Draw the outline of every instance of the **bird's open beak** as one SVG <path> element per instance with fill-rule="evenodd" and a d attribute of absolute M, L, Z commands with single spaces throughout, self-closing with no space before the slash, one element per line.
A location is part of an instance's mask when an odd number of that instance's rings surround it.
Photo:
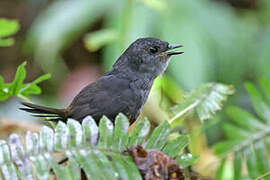
<path fill-rule="evenodd" d="M 173 44 L 169 44 L 168 46 L 168 50 L 170 50 L 178 48 L 183 47 L 183 45 Z M 165 53 L 168 53 L 166 54 L 170 56 L 173 55 L 183 54 L 185 52 L 177 51 L 170 51 Z"/>

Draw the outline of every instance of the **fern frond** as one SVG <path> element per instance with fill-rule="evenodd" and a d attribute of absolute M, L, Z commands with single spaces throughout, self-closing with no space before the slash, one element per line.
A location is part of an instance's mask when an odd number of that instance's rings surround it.
<path fill-rule="evenodd" d="M 165 121 L 153 131 L 149 139 L 150 125 L 149 121 L 145 119 L 139 122 L 134 128 L 133 132 L 129 134 L 129 124 L 128 120 L 123 114 L 119 114 L 116 119 L 115 128 L 111 121 L 105 117 L 101 118 L 99 128 L 93 119 L 89 116 L 85 118 L 80 125 L 78 121 L 70 119 L 67 123 L 59 122 L 54 130 L 46 126 L 42 127 L 40 134 L 28 131 L 25 138 L 25 147 L 20 136 L 16 134 L 12 134 L 9 138 L 8 142 L 0 140 L 0 164 L 1 174 L 4 179 L 50 179 L 53 171 L 57 179 L 81 179 L 81 168 L 84 171 L 88 179 L 116 179 L 135 180 L 142 179 L 141 175 L 133 160 L 130 155 L 124 152 L 130 147 L 141 145 L 148 149 L 158 149 L 175 158 L 181 167 L 186 167 L 195 163 L 197 159 L 190 155 L 181 153 L 184 147 L 188 146 L 188 135 L 180 136 L 168 142 L 168 138 L 170 131 L 170 127 L 167 121 Z M 58 163 L 61 158 L 68 158 L 68 162 L 65 166 Z"/>
<path fill-rule="evenodd" d="M 232 95 L 234 92 L 234 88 L 231 86 L 226 85 L 218 83 L 207 83 L 195 89 L 189 94 L 187 96 L 180 104 L 173 108 L 174 115 L 175 116 L 168 121 L 171 123 L 175 120 L 188 112 L 192 110 L 195 110 L 200 120 L 203 121 L 210 118 L 212 115 L 216 113 L 216 111 L 221 110 L 222 106 L 222 103 L 226 100 L 228 95 Z"/>
<path fill-rule="evenodd" d="M 270 152 L 270 111 L 270 103 L 268 98 L 263 98 L 269 96 L 269 92 L 265 90 L 270 88 L 270 82 L 264 79 L 262 84 L 263 93 L 260 92 L 253 84 L 249 83 L 245 84 L 256 112 L 257 116 L 253 115 L 250 113 L 240 108 L 236 107 L 231 107 L 227 109 L 228 114 L 234 122 L 232 123 L 226 123 L 224 126 L 224 131 L 227 136 L 227 140 L 216 144 L 214 148 L 217 154 L 222 157 L 226 157 L 233 152 L 234 156 L 234 179 L 240 179 L 244 176 L 241 172 L 242 166 L 242 160 L 246 164 L 248 172 L 248 177 L 254 179 L 259 176 L 269 171 L 268 153 Z"/>

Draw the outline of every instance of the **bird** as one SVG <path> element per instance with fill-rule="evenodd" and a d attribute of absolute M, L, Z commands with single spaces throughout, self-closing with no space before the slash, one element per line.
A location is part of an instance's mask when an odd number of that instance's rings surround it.
<path fill-rule="evenodd" d="M 23 107 L 19 110 L 27 111 L 36 117 L 44 117 L 52 121 L 61 121 L 66 122 L 70 118 L 74 119 L 80 122 L 87 116 L 89 115 L 98 123 L 102 116 L 105 116 L 114 122 L 115 117 L 120 113 L 122 113 L 128 117 L 130 123 L 133 123 L 139 116 L 151 90 L 154 80 L 166 70 L 172 56 L 182 54 L 182 51 L 175 51 L 174 49 L 182 47 L 182 45 L 174 44 L 170 44 L 166 41 L 150 37 L 145 38 L 140 38 L 134 41 L 115 62 L 111 70 L 106 73 L 94 82 L 83 88 L 74 98 L 68 107 L 63 109 L 59 109 L 37 105 L 32 103 L 22 102 Z"/>

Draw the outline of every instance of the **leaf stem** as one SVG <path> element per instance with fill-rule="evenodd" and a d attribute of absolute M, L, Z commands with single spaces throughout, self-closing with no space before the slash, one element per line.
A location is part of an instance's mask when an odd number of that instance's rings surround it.
<path fill-rule="evenodd" d="M 181 111 L 168 121 L 170 122 L 168 123 L 171 123 L 178 118 L 184 114 L 198 105 L 201 101 L 201 99 L 196 100 L 194 103 L 193 103 L 183 110 Z"/>
<path fill-rule="evenodd" d="M 270 175 L 270 171 L 267 171 L 267 172 L 257 177 L 255 180 L 259 180 L 269 175 Z"/>

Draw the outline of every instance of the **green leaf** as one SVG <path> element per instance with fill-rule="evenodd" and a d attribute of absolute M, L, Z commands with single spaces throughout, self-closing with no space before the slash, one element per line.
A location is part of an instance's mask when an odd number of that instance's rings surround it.
<path fill-rule="evenodd" d="M 14 95 L 16 96 L 19 95 L 20 90 L 23 86 L 23 82 L 26 76 L 26 72 L 25 67 L 27 63 L 25 60 L 21 65 L 19 65 L 16 72 L 15 77 L 12 83 L 11 82 L 10 90 L 13 96 Z"/>
<path fill-rule="evenodd" d="M 231 86 L 215 83 L 207 83 L 197 88 L 187 95 L 186 99 L 181 102 L 174 109 L 175 116 L 168 121 L 171 123 L 178 118 L 188 112 L 194 109 L 197 113 L 201 121 L 208 119 L 219 110 L 221 110 L 222 106 L 222 103 L 226 100 L 228 95 L 232 95 L 234 92 L 234 88 Z"/>
<path fill-rule="evenodd" d="M 226 158 L 223 158 L 223 160 L 222 158 L 218 168 L 216 172 L 216 180 L 223 180 L 224 179 L 223 176 L 226 163 Z"/>
<path fill-rule="evenodd" d="M 59 149 L 67 148 L 69 143 L 69 131 L 66 125 L 66 124 L 61 121 L 57 124 L 57 125 L 55 129 L 54 144 L 56 150 L 61 150 Z"/>
<path fill-rule="evenodd" d="M 100 169 L 107 169 L 102 173 L 106 176 L 104 177 L 110 177 L 110 179 L 115 180 L 117 180 L 119 176 L 119 174 L 114 172 L 113 166 L 112 165 L 105 155 L 102 152 L 98 151 L 93 151 L 92 156 L 92 157 L 96 157 L 93 159 L 95 160 L 97 164 Z"/>
<path fill-rule="evenodd" d="M 177 155 L 188 145 L 189 141 L 189 137 L 187 135 L 184 135 L 180 136 L 170 141 L 169 142 L 164 148 L 162 151 L 167 154 L 171 157 L 175 157 Z"/>
<path fill-rule="evenodd" d="M 176 160 L 180 165 L 182 168 L 186 168 L 194 164 L 198 161 L 200 156 L 198 155 L 193 155 L 189 153 L 188 154 L 184 154 L 178 157 Z"/>
<path fill-rule="evenodd" d="M 161 150 L 162 148 L 165 144 L 168 138 L 170 131 L 170 126 L 168 122 L 169 121 L 165 121 L 157 127 L 153 132 L 146 146 L 146 149 L 156 149 Z"/>
<path fill-rule="evenodd" d="M 252 147 L 248 147 L 250 148 L 246 148 L 244 151 L 244 153 L 246 160 L 247 166 L 249 177 L 252 177 L 250 178 L 254 179 L 259 175 L 261 174 L 258 171 L 257 166 L 256 157 L 253 150 L 252 151 Z"/>
<path fill-rule="evenodd" d="M 270 81 L 264 78 L 260 80 L 260 82 L 263 92 L 268 103 L 269 106 L 270 104 Z"/>
<path fill-rule="evenodd" d="M 110 148 L 113 142 L 113 130 L 114 128 L 112 123 L 107 117 L 103 116 L 100 121 L 99 126 L 100 137 L 98 146 L 101 148 Z"/>
<path fill-rule="evenodd" d="M 103 46 L 113 41 L 117 40 L 118 36 L 119 36 L 117 32 L 113 29 L 104 29 L 94 32 L 92 32 L 86 35 L 84 39 L 85 44 L 88 50 L 92 51 L 96 51 L 100 49 Z"/>
<path fill-rule="evenodd" d="M 15 20 L 9 20 L 4 18 L 0 18 L 0 47 L 3 46 L 10 46 L 14 44 L 14 39 L 12 38 L 8 38 L 6 37 L 15 34 L 19 29 L 19 23 Z"/>
<path fill-rule="evenodd" d="M 91 116 L 87 116 L 81 123 L 72 119 L 68 119 L 67 124 L 60 122 L 56 125 L 55 132 L 50 128 L 46 126 L 42 127 L 40 134 L 28 131 L 25 138 L 25 146 L 23 146 L 20 136 L 16 134 L 12 134 L 9 139 L 9 144 L 4 141 L 0 141 L 0 161 L 2 174 L 5 179 L 39 179 L 46 180 L 51 179 L 51 170 L 54 173 L 57 179 L 65 179 L 70 180 L 77 179 L 81 179 L 81 169 L 84 171 L 88 179 L 110 179 L 114 180 L 121 179 L 133 180 L 142 179 L 141 175 L 132 158 L 127 150 L 131 148 L 125 145 L 129 142 L 133 146 L 137 144 L 146 144 L 146 142 L 151 142 L 151 148 L 162 147 L 167 144 L 163 150 L 172 156 L 182 155 L 179 152 L 188 144 L 188 136 L 180 136 L 168 143 L 166 133 L 170 131 L 169 123 L 164 121 L 159 127 L 155 128 L 152 136 L 148 140 L 147 136 L 150 129 L 150 123 L 146 118 L 138 123 L 129 137 L 129 125 L 127 117 L 120 113 L 116 118 L 115 128 L 109 119 L 104 116 L 100 121 L 100 128 L 97 127 L 95 121 Z M 187 167 L 195 163 L 198 157 L 187 154 L 182 156 L 177 160 L 183 167 Z M 64 156 L 69 161 L 63 165 L 58 162 L 62 161 Z M 157 136 L 157 132 L 166 134 L 163 136 Z M 119 146 L 126 146 L 122 148 Z"/>
<path fill-rule="evenodd" d="M 81 169 L 75 159 L 71 157 L 69 157 L 69 164 L 65 167 L 65 171 L 67 176 L 69 180 L 80 180 L 81 178 Z"/>
<path fill-rule="evenodd" d="M 234 154 L 234 162 L 233 160 L 234 167 L 233 165 L 234 169 L 233 167 L 234 171 L 234 180 L 241 180 L 242 178 L 241 171 L 242 173 L 242 161 L 241 154 L 242 153 L 238 152 Z"/>
<path fill-rule="evenodd" d="M 270 122 L 270 109 L 269 105 L 265 102 L 263 97 L 262 96 L 262 95 L 254 85 L 250 83 L 246 83 L 246 88 L 248 92 L 252 102 L 255 110 L 256 112 L 262 119 L 263 120 L 267 122 Z"/>
<path fill-rule="evenodd" d="M 26 157 L 23 145 L 20 138 L 17 134 L 11 134 L 9 140 L 11 155 L 12 159 L 14 159 L 16 163 L 17 165 L 18 163 L 18 169 L 20 173 L 20 177 L 23 179 L 30 179 L 34 180 L 34 176 L 32 166 L 30 160 Z"/>
<path fill-rule="evenodd" d="M 229 139 L 242 139 L 249 138 L 249 134 L 250 136 L 249 132 L 248 132 L 241 128 L 232 124 L 228 123 L 227 122 L 224 126 L 224 130 L 226 135 Z"/>
<path fill-rule="evenodd" d="M 70 146 L 73 147 L 77 147 L 81 145 L 83 140 L 83 135 L 82 128 L 78 121 L 70 119 L 69 119 L 67 123 L 67 126 L 69 130 L 70 136 Z"/>
<path fill-rule="evenodd" d="M 219 142 L 216 144 L 214 146 L 215 153 L 220 156 L 225 155 L 229 152 L 233 150 L 236 147 L 242 142 L 241 139 L 236 139 L 232 140 L 227 140 L 220 142 Z"/>
<path fill-rule="evenodd" d="M 124 115 L 121 113 L 116 117 L 115 124 L 114 136 L 113 143 L 114 141 L 113 147 L 114 149 L 119 150 L 124 150 L 126 148 L 128 141 L 129 123 L 128 118 Z"/>
<path fill-rule="evenodd" d="M 260 173 L 259 175 L 263 174 L 269 170 L 268 157 L 263 141 L 259 141 L 254 144 L 254 150 L 256 158 L 256 162 L 258 171 Z"/>
<path fill-rule="evenodd" d="M 140 174 L 138 170 L 136 171 L 133 170 L 138 168 L 130 168 L 126 165 L 129 164 L 132 166 L 128 161 L 128 160 L 121 156 L 122 155 L 116 154 L 112 154 L 111 156 L 114 161 L 113 162 L 114 167 L 118 170 L 120 178 L 118 179 L 138 180 L 136 179 L 142 179 Z"/>
<path fill-rule="evenodd" d="M 0 140 L 0 163 L 2 164 L 1 169 L 3 175 L 5 179 L 11 179 L 18 180 L 18 176 L 17 174 L 15 165 L 11 162 L 11 155 L 8 144 L 7 145 L 6 141 Z"/>
<path fill-rule="evenodd" d="M 46 74 L 41 76 L 32 82 L 25 84 L 23 84 L 24 80 L 26 76 L 26 72 L 25 67 L 27 63 L 25 60 L 21 65 L 18 66 L 13 82 L 5 84 L 3 79 L 0 75 L 0 100 L 3 101 L 4 101 L 13 96 L 15 96 L 20 97 L 25 99 L 29 97 L 32 94 L 39 94 L 41 93 L 41 89 L 40 88 L 37 84 L 41 82 L 50 78 L 51 76 L 50 74 Z"/>
<path fill-rule="evenodd" d="M 95 120 L 90 116 L 88 116 L 84 118 L 82 123 L 83 129 L 83 139 L 84 139 L 83 141 L 85 145 L 92 146 L 96 145 L 98 142 L 99 131 L 98 126 L 97 127 Z"/>
<path fill-rule="evenodd" d="M 232 118 L 232 120 L 236 123 L 241 127 L 250 130 L 254 131 L 255 130 L 263 130 L 265 127 L 265 125 L 259 120 L 254 116 L 248 112 L 237 107 L 232 106 L 228 108 L 227 107 L 227 111 L 228 115 Z"/>
<path fill-rule="evenodd" d="M 44 81 L 51 78 L 51 74 L 45 74 L 41 76 L 37 78 L 37 79 L 30 83 L 24 84 L 22 88 L 20 90 L 20 94 L 26 97 L 28 97 L 32 94 L 36 94 L 37 95 L 42 93 L 41 89 L 37 84 L 42 82 L 43 81 Z"/>
<path fill-rule="evenodd" d="M 129 142 L 128 146 L 134 146 L 138 145 L 142 143 L 144 138 L 147 136 L 150 130 L 150 123 L 146 118 L 142 120 L 137 123 L 132 132 L 129 138 Z"/>
<path fill-rule="evenodd" d="M 228 107 L 227 112 L 237 126 L 230 123 L 226 123 L 224 127 L 225 132 L 229 140 L 225 140 L 215 144 L 214 148 L 217 154 L 222 157 L 227 156 L 230 152 L 234 152 L 234 179 L 242 179 L 243 175 L 241 170 L 243 161 L 244 159 L 246 165 L 249 178 L 253 179 L 269 171 L 268 155 L 270 147 L 270 137 L 270 128 L 269 124 L 270 114 L 268 114 L 268 110 L 269 106 L 265 101 L 263 96 L 253 84 L 247 82 L 246 86 L 254 106 L 255 110 L 261 119 L 256 118 L 255 116 L 246 111 L 236 107 Z M 263 87 L 264 91 L 266 91 L 268 85 L 265 80 Z M 245 157 L 241 159 L 241 153 Z M 267 93 L 268 92 L 264 92 L 265 97 Z"/>

